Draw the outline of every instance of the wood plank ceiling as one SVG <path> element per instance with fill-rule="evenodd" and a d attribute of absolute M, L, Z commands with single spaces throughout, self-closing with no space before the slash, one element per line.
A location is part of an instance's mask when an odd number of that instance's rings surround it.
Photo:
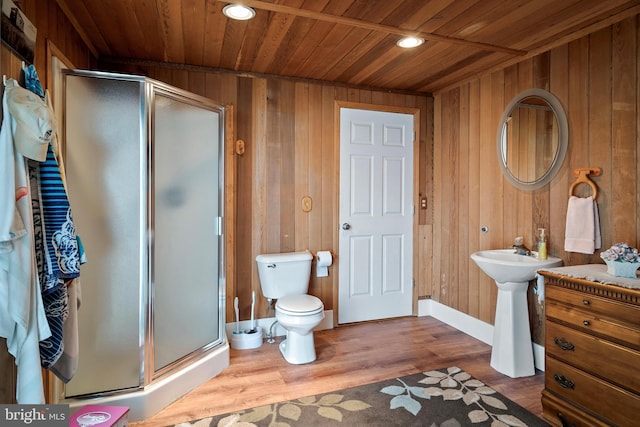
<path fill-rule="evenodd" d="M 487 71 L 493 70 L 577 38 L 640 12 L 639 0 L 296 0 L 243 0 L 238 2 L 254 7 L 257 16 L 249 21 L 234 21 L 225 17 L 221 10 L 229 1 L 198 0 L 57 0 L 100 61 L 160 61 L 188 66 L 230 70 L 241 73 L 262 74 L 331 81 L 355 86 L 414 92 L 436 92 Z M 401 49 L 395 43 L 403 34 L 423 37 L 427 41 L 415 49 Z"/>

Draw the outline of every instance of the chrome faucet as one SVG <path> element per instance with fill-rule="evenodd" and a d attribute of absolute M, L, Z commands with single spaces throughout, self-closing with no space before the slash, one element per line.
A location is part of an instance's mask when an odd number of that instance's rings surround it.
<path fill-rule="evenodd" d="M 514 243 L 512 247 L 515 251 L 516 254 L 530 256 L 532 255 L 532 252 L 525 246 L 523 242 L 523 237 L 519 236 L 514 239 Z"/>
<path fill-rule="evenodd" d="M 515 253 L 521 255 L 531 256 L 533 254 L 532 253 L 526 246 L 522 245 L 513 245 L 514 250 L 515 248 Z"/>

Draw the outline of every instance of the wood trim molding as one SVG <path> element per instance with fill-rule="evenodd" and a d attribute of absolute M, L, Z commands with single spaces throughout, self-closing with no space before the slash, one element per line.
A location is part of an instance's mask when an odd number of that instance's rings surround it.
<path fill-rule="evenodd" d="M 583 292 L 617 301 L 635 305 L 640 305 L 640 294 L 637 290 L 593 281 L 586 279 L 578 278 L 550 272 L 546 271 L 541 271 L 541 275 L 545 276 L 546 280 L 559 287 Z"/>
<path fill-rule="evenodd" d="M 222 68 L 195 65 L 172 62 L 165 62 L 127 58 L 108 56 L 102 56 L 99 61 L 101 68 L 109 69 L 111 64 L 119 64 L 143 67 L 163 68 L 175 70 L 182 70 L 198 72 L 226 74 L 241 78 L 266 79 L 270 79 L 295 82 L 323 84 L 350 89 L 354 89 L 376 91 L 414 96 L 420 96 L 433 97 L 430 92 L 407 90 L 392 90 L 375 86 L 363 85 L 356 85 L 332 81 L 298 77 L 277 75 L 273 74 L 239 71 Z"/>
<path fill-rule="evenodd" d="M 417 107 L 407 107 L 388 105 L 365 103 L 348 101 L 336 100 L 336 111 L 338 121 L 335 125 L 339 125 L 339 114 L 340 108 L 344 108 L 368 110 L 394 113 L 413 114 L 418 120 L 420 109 Z M 417 120 L 416 123 L 420 123 Z"/>
<path fill-rule="evenodd" d="M 237 158 L 235 154 L 236 126 L 236 112 L 234 106 L 230 104 L 226 104 L 224 117 L 225 121 L 224 144 L 224 197 L 225 201 L 224 210 L 224 229 L 223 234 L 225 237 L 225 291 L 226 295 L 225 304 L 225 319 L 231 319 L 233 315 L 233 298 L 237 293 L 237 280 L 236 273 L 237 265 L 236 261 L 237 257 L 236 248 L 237 239 L 236 235 L 237 219 Z"/>
<path fill-rule="evenodd" d="M 85 44 L 95 57 L 95 58 L 99 58 L 100 54 L 98 50 L 92 42 L 90 38 L 85 31 L 81 26 L 75 17 L 70 8 L 67 4 L 65 0 L 56 0 L 56 2 L 67 18 L 72 24 L 75 29 L 78 33 Z"/>

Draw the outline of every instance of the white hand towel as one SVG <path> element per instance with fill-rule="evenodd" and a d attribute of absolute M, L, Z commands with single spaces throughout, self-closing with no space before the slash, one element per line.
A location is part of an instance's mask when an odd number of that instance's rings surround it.
<path fill-rule="evenodd" d="M 595 231 L 595 241 L 594 248 L 596 249 L 600 249 L 601 247 L 601 235 L 599 219 L 599 212 L 597 203 L 594 199 L 593 204 L 594 209 Z"/>
<path fill-rule="evenodd" d="M 545 296 L 545 280 L 543 275 L 537 274 L 536 275 L 536 282 L 537 280 L 535 291 L 538 297 L 538 303 L 541 304 L 543 303 Z"/>
<path fill-rule="evenodd" d="M 569 198 L 566 220 L 565 241 L 565 251 L 589 254 L 593 254 L 595 250 L 601 248 L 601 239 L 597 204 L 592 197 L 581 198 L 573 196 Z"/>

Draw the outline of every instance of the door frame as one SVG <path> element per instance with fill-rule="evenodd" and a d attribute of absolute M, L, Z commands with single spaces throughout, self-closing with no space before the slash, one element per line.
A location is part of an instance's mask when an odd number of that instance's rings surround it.
<path fill-rule="evenodd" d="M 341 146 L 340 133 L 340 109 L 345 108 L 376 111 L 381 112 L 406 114 L 413 115 L 414 130 L 413 155 L 413 214 L 412 280 L 413 284 L 412 295 L 412 314 L 416 316 L 418 307 L 417 292 L 418 263 L 417 250 L 419 217 L 417 204 L 419 199 L 419 152 L 421 120 L 419 108 L 374 104 L 336 100 L 334 111 L 334 156 L 337 166 L 337 173 L 334 190 L 335 198 L 335 205 L 333 219 L 334 231 L 333 235 L 334 247 L 338 253 L 336 262 L 334 264 L 336 269 L 339 268 L 340 256 L 339 252 L 340 198 L 340 150 Z M 333 324 L 338 326 L 339 284 L 338 278 L 334 281 L 333 298 Z"/>

